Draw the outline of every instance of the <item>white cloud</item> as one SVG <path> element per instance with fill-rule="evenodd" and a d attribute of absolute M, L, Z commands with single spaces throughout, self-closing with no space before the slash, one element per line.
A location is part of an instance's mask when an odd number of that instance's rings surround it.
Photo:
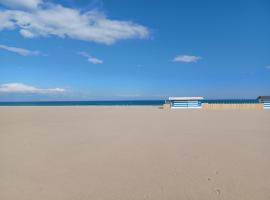
<path fill-rule="evenodd" d="M 32 9 L 36 9 L 41 2 L 42 4 L 42 0 L 0 0 L 0 4 L 1 4 L 8 7 L 13 8 Z"/>
<path fill-rule="evenodd" d="M 149 35 L 149 30 L 144 26 L 128 21 L 112 20 L 107 18 L 107 16 L 99 11 L 94 10 L 83 12 L 77 9 L 68 8 L 58 4 L 44 3 L 33 10 L 8 10 L 0 11 L 0 31 L 5 29 L 14 30 L 18 30 L 22 36 L 27 38 L 40 37 L 57 36 L 65 39 L 66 37 L 80 40 L 98 42 L 96 43 L 112 44 L 119 40 L 135 38 L 147 38 Z"/>
<path fill-rule="evenodd" d="M 88 61 L 93 64 L 102 64 L 103 62 L 103 61 L 94 57 L 90 57 L 89 59 L 88 57 Z"/>
<path fill-rule="evenodd" d="M 0 92 L 11 93 L 55 93 L 64 92 L 65 90 L 66 89 L 60 88 L 50 88 L 46 89 L 42 88 L 39 88 L 32 86 L 21 83 L 7 83 L 5 84 L 1 84 L 0 87 Z"/>
<path fill-rule="evenodd" d="M 89 59 L 87 59 L 88 61 L 89 62 L 93 64 L 102 64 L 103 62 L 103 61 L 99 59 L 92 56 L 85 52 L 79 52 L 78 54 L 87 58 Z"/>
<path fill-rule="evenodd" d="M 19 31 L 22 36 L 26 38 L 33 38 L 34 36 L 35 35 L 31 32 L 27 30 L 23 29 L 22 29 Z"/>
<path fill-rule="evenodd" d="M 0 44 L 0 49 L 3 49 L 11 52 L 16 53 L 23 56 L 33 56 L 38 55 L 41 53 L 37 51 L 31 51 L 27 49 L 15 47 L 8 46 Z"/>
<path fill-rule="evenodd" d="M 173 62 L 183 62 L 187 63 L 196 62 L 200 59 L 202 58 L 200 57 L 188 55 L 180 55 L 176 56 L 173 60 Z"/>

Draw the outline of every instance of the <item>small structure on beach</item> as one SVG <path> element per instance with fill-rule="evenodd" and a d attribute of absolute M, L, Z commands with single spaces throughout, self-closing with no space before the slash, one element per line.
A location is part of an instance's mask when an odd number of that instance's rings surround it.
<path fill-rule="evenodd" d="M 201 104 L 201 100 L 203 100 L 203 97 L 169 97 L 169 103 L 170 101 L 171 108 L 175 109 L 178 108 L 185 108 L 183 109 L 189 108 L 196 109 L 200 109 L 202 105 Z"/>
<path fill-rule="evenodd" d="M 165 102 L 164 107 L 169 107 L 173 109 L 180 108 L 186 109 L 188 108 L 203 109 L 207 110 L 208 109 L 270 109 L 270 96 L 260 96 L 256 99 L 205 99 L 202 97 L 170 97 L 168 98 L 170 99 Z"/>
<path fill-rule="evenodd" d="M 258 99 L 258 101 L 264 105 L 264 109 L 270 109 L 270 96 L 259 96 Z"/>

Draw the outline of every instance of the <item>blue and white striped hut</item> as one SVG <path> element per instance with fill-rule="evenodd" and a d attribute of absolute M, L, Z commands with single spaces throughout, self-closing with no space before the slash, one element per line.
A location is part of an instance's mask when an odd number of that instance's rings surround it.
<path fill-rule="evenodd" d="M 259 102 L 264 104 L 264 109 L 270 109 L 270 96 L 259 96 L 258 98 Z"/>
<path fill-rule="evenodd" d="M 172 109 L 180 108 L 185 109 L 189 108 L 194 109 L 200 109 L 202 107 L 201 102 L 202 99 L 203 101 L 203 97 L 169 97 L 169 101 Z"/>

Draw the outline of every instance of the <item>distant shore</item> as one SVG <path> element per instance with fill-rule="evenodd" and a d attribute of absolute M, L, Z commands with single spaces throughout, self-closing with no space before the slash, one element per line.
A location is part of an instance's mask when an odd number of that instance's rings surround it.
<path fill-rule="evenodd" d="M 268 200 L 270 195 L 270 126 L 269 122 L 270 112 L 265 110 L 182 110 L 160 109 L 150 106 L 0 106 L 0 199 L 9 200 L 33 200 L 104 199 L 108 200 L 129 199 L 139 200 L 144 199 L 156 200 L 171 199 L 199 199 L 203 200 L 214 199 L 247 200 L 255 199 Z"/>

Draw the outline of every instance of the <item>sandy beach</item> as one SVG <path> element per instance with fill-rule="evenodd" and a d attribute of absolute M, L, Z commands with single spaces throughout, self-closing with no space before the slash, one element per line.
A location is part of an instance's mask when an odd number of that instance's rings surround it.
<path fill-rule="evenodd" d="M 155 107 L 94 107 L 88 106 L 74 107 L 29 107 L 0 107 L 0 200 L 141 200 L 145 199 L 156 200 L 197 200 L 225 199 L 232 200 L 270 200 L 270 110 L 168 110 Z"/>

